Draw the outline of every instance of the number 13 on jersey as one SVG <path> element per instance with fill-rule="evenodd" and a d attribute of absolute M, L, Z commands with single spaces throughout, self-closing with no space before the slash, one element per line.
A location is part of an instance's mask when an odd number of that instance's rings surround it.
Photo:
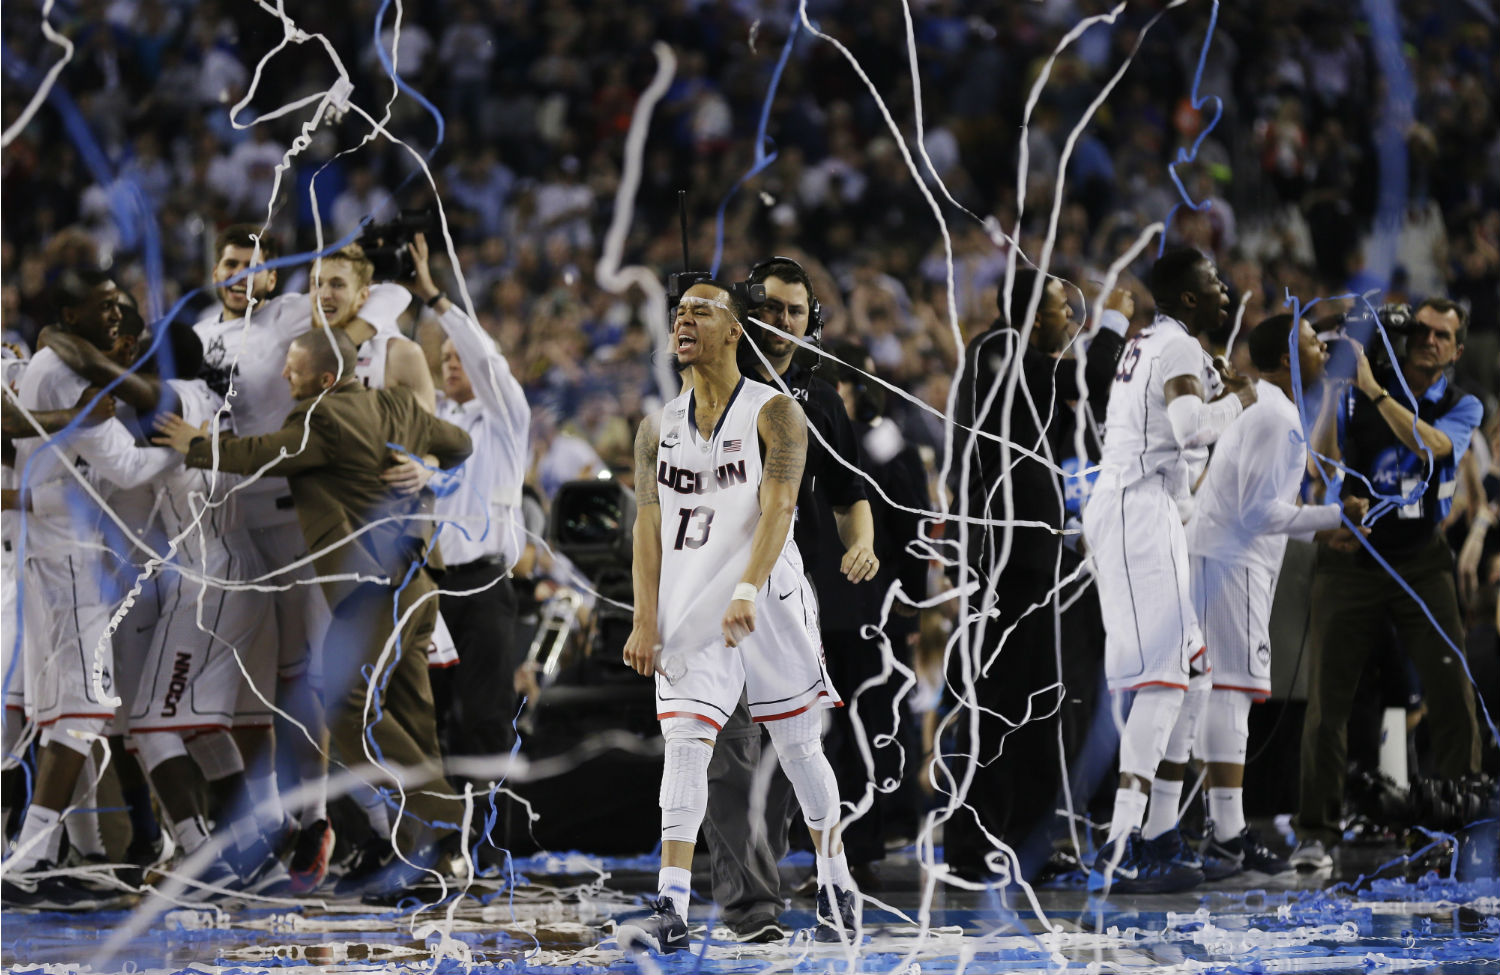
<path fill-rule="evenodd" d="M 698 506 L 690 509 L 684 508 L 679 510 L 680 520 L 674 544 L 674 550 L 699 549 L 707 542 L 715 512 L 713 508 L 706 506 Z M 692 535 L 688 535 L 691 529 Z"/>

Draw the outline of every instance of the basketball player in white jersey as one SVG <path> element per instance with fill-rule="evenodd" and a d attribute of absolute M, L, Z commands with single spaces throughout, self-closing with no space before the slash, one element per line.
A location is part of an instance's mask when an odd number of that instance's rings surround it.
<path fill-rule="evenodd" d="M 1243 783 L 1250 705 L 1269 696 L 1271 689 L 1269 627 L 1272 599 L 1289 534 L 1350 550 L 1359 548 L 1353 533 L 1340 522 L 1340 505 L 1298 506 L 1297 501 L 1308 455 L 1302 420 L 1293 398 L 1293 389 L 1316 390 L 1329 354 L 1309 323 L 1282 313 L 1263 320 L 1249 336 L 1250 359 L 1262 378 L 1256 383 L 1257 399 L 1219 440 L 1196 497 L 1195 512 L 1186 529 L 1194 605 L 1203 627 L 1212 672 L 1212 689 L 1194 750 L 1207 764 L 1209 814 L 1213 832 L 1203 850 L 1205 865 L 1217 865 L 1220 878 L 1245 870 L 1275 875 L 1288 869 L 1288 861 L 1269 850 L 1246 825 L 1243 807 Z M 1367 498 L 1347 497 L 1341 512 L 1357 526 L 1368 509 Z M 1291 342 L 1295 341 L 1298 373 L 1294 382 Z"/>
<path fill-rule="evenodd" d="M 310 328 L 325 312 L 324 297 L 290 293 L 272 297 L 278 279 L 275 269 L 254 270 L 279 256 L 277 244 L 253 224 L 231 225 L 217 237 L 213 277 L 221 307 L 194 326 L 204 347 L 204 379 L 226 402 L 232 432 L 239 436 L 266 435 L 280 430 L 294 403 L 282 373 L 290 341 Z M 330 617 L 320 586 L 309 584 L 314 574 L 285 478 L 263 476 L 235 488 L 241 522 L 267 571 L 276 573 L 264 582 L 284 588 L 274 593 L 279 685 L 277 704 L 308 732 L 292 726 L 284 730 L 303 783 L 326 781 L 328 741 L 317 690 L 318 670 L 315 654 Z M 294 893 L 310 890 L 323 880 L 335 837 L 327 819 L 325 794 L 318 788 L 302 810 L 293 810 L 301 826 L 290 865 Z M 241 729 L 237 750 L 219 733 L 201 735 L 189 747 L 211 779 L 216 770 L 234 774 L 238 750 L 250 763 L 246 778 L 268 779 L 272 771 L 270 748 L 255 744 Z M 398 285 L 381 283 L 339 302 L 327 302 L 340 323 L 374 328 L 356 317 L 391 323 L 410 302 L 410 293 Z M 253 797 L 269 818 L 275 812 L 265 804 L 272 797 L 262 794 Z M 258 700 L 247 700 L 249 712 L 264 711 Z"/>
<path fill-rule="evenodd" d="M 32 638 L 25 639 L 28 703 L 43 734 L 33 797 L 22 824 L 16 851 L 8 861 L 3 895 L 9 903 L 43 906 L 50 895 L 43 874 L 59 854 L 61 812 L 68 806 L 95 741 L 103 737 L 115 714 L 113 646 L 109 633 L 113 612 L 99 577 L 99 553 L 103 545 L 99 508 L 75 473 L 92 485 L 104 482 L 127 488 L 148 483 L 171 465 L 156 450 L 140 448 L 117 418 L 45 440 L 36 436 L 17 439 L 15 469 L 22 473 L 22 502 L 31 504 L 24 531 L 25 553 L 23 571 L 25 622 Z M 111 347 L 121 318 L 118 289 L 103 272 L 67 271 L 54 286 L 60 329 L 103 350 Z M 18 384 L 18 405 L 27 411 L 72 407 L 88 386 L 52 349 L 43 349 L 31 362 Z"/>
<path fill-rule="evenodd" d="M 649 917 L 621 925 L 617 940 L 626 949 L 678 950 L 688 944 L 687 916 L 694 846 L 707 806 L 708 767 L 717 733 L 745 694 L 753 720 L 765 723 L 812 834 L 817 857 L 819 941 L 855 940 L 854 888 L 836 829 L 840 811 L 836 779 L 821 747 L 819 709 L 841 704 L 827 677 L 813 623 L 813 596 L 790 532 L 807 448 L 806 418 L 796 402 L 765 385 L 744 381 L 735 360 L 745 318 L 741 301 L 722 285 L 705 281 L 688 288 L 678 307 L 673 334 L 678 360 L 694 369 L 693 386 L 641 423 L 636 442 L 637 519 L 634 537 L 634 623 L 623 654 L 627 664 L 643 675 L 655 674 L 657 710 L 666 744 L 660 800 L 664 827 L 658 893 Z"/>
<path fill-rule="evenodd" d="M 1163 828 L 1153 821 L 1147 831 L 1179 840 L 1173 785 L 1178 796 L 1192 738 L 1192 710 L 1183 711 L 1190 685 L 1207 695 L 1209 679 L 1200 628 L 1192 607 L 1183 521 L 1177 499 L 1189 495 L 1191 454 L 1214 442 L 1256 397 L 1249 380 L 1221 374 L 1196 337 L 1221 323 L 1227 313 L 1228 295 L 1212 261 L 1194 249 L 1170 250 L 1152 267 L 1149 284 L 1157 307 L 1157 319 L 1130 342 L 1122 355 L 1110 394 L 1100 475 L 1083 516 L 1085 537 L 1094 567 L 1106 631 L 1106 675 L 1112 692 L 1135 691 L 1120 743 L 1120 780 L 1108 842 L 1101 850 L 1088 882 L 1092 891 L 1112 886 L 1118 893 L 1180 890 L 1202 881 L 1201 866 L 1147 845 L 1140 832 L 1151 787 L 1153 806 L 1171 810 Z M 1157 770 L 1164 758 L 1176 764 L 1160 777 Z"/>

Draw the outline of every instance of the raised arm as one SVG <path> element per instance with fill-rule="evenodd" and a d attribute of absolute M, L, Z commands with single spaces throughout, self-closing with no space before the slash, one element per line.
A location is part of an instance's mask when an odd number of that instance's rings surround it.
<path fill-rule="evenodd" d="M 764 586 L 785 544 L 793 522 L 798 491 L 806 461 L 808 440 L 806 416 L 796 402 L 786 395 L 776 395 L 761 408 L 757 426 L 765 457 L 759 495 L 761 512 L 751 542 L 750 558 L 736 593 L 741 594 L 741 587 L 750 586 L 752 592 Z M 738 594 L 729 604 L 722 625 L 726 643 L 733 646 L 755 629 L 755 603 L 753 598 L 742 598 Z"/>
<path fill-rule="evenodd" d="M 656 477 L 657 460 L 659 451 L 659 417 L 649 413 L 640 423 L 635 443 L 635 484 L 637 512 L 633 530 L 633 625 L 624 649 L 624 662 L 643 676 L 650 675 L 656 667 L 660 644 L 660 631 L 657 617 L 662 554 L 661 533 L 661 516 Z"/>
<path fill-rule="evenodd" d="M 414 269 L 413 279 L 404 285 L 424 304 L 437 313 L 440 326 L 452 342 L 471 384 L 474 394 L 486 411 L 506 418 L 508 427 L 513 430 L 525 430 L 530 424 L 530 409 L 522 388 L 512 375 L 506 360 L 496 344 L 465 311 L 448 299 L 434 281 L 430 268 L 429 249 L 424 233 L 416 233 L 410 245 Z"/>

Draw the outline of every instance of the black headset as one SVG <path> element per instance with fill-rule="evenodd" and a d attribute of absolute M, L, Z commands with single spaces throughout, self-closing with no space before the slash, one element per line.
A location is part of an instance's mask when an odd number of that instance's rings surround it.
<path fill-rule="evenodd" d="M 688 289 L 697 284 L 712 281 L 714 276 L 709 271 L 683 271 L 669 275 L 666 290 L 668 323 L 669 331 L 675 320 L 677 309 L 683 295 Z M 766 299 L 764 285 L 745 282 L 734 282 L 726 285 L 727 289 L 732 296 L 739 300 L 747 312 L 763 305 Z"/>

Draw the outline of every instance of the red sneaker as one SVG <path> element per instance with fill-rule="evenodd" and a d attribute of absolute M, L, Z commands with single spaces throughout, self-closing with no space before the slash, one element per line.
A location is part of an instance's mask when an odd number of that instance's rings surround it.
<path fill-rule="evenodd" d="M 302 830 L 297 837 L 294 851 L 288 869 L 291 879 L 290 891 L 295 894 L 309 893 L 317 888 L 325 879 L 335 840 L 334 830 L 325 818 Z"/>

